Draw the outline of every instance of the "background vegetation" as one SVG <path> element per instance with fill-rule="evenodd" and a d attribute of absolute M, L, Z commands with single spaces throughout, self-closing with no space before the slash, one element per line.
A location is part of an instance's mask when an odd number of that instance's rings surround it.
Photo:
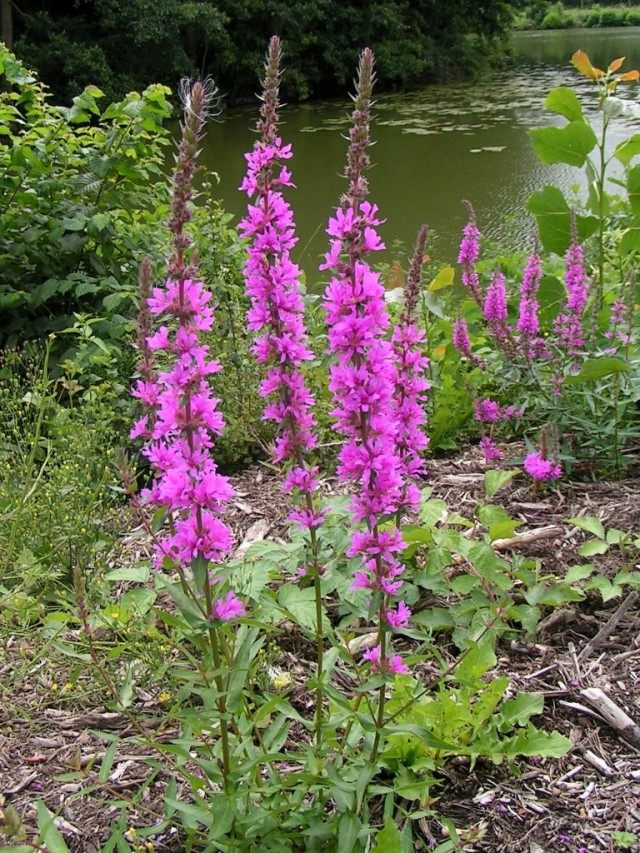
<path fill-rule="evenodd" d="M 377 54 L 380 88 L 404 87 L 427 81 L 461 77 L 477 69 L 492 55 L 510 27 L 516 2 L 508 0 L 419 0 L 379 0 L 371 1 L 303 0 L 294 4 L 277 0 L 188 0 L 83 0 L 76 2 L 29 0 L 16 5 L 6 0 L 2 40 L 31 67 L 35 67 L 56 98 L 67 101 L 89 83 L 99 86 L 110 99 L 121 99 L 128 91 L 159 82 L 174 87 L 182 75 L 211 74 L 229 100 L 253 97 L 266 39 L 277 32 L 288 44 L 284 96 L 292 101 L 344 91 L 350 81 L 357 54 L 364 44 L 370 45 Z M 8 31 L 9 11 L 13 10 L 13 38 Z"/>

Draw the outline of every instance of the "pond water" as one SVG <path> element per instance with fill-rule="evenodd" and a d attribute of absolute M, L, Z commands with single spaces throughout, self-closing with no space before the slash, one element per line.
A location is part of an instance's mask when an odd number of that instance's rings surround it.
<path fill-rule="evenodd" d="M 474 203 L 482 232 L 503 246 L 523 247 L 531 242 L 534 225 L 523 208 L 530 193 L 548 183 L 554 183 L 570 194 L 580 182 L 580 170 L 562 166 L 543 166 L 535 159 L 526 130 L 554 121 L 542 108 L 547 91 L 560 84 L 576 87 L 589 112 L 596 113 L 589 82 L 579 76 L 568 62 L 574 50 L 583 49 L 600 68 L 617 56 L 628 57 L 624 69 L 640 67 L 640 29 L 571 30 L 514 34 L 512 41 L 513 63 L 474 82 L 430 86 L 405 94 L 381 95 L 376 102 L 370 182 L 371 196 L 388 220 L 381 230 L 388 248 L 387 259 L 395 257 L 399 246 L 410 247 L 421 222 L 431 226 L 430 255 L 452 261 L 465 219 L 464 198 Z M 282 137 L 293 143 L 294 156 L 290 164 L 297 189 L 290 191 L 300 239 L 294 254 L 310 281 L 318 280 L 318 259 L 326 249 L 325 223 L 345 184 L 340 175 L 345 160 L 348 102 L 343 100 L 284 107 Z M 255 110 L 244 108 L 225 112 L 219 122 L 210 124 L 202 156 L 207 167 L 221 176 L 217 191 L 229 212 L 241 217 L 247 198 L 237 190 L 244 172 L 244 154 L 254 140 Z M 618 119 L 614 124 L 612 144 L 631 130 Z M 622 96 L 638 98 L 637 86 L 620 87 Z"/>

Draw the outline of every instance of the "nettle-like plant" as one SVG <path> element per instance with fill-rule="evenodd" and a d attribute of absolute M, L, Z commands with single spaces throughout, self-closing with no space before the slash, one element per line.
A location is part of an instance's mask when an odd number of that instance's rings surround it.
<path fill-rule="evenodd" d="M 556 187 L 548 186 L 532 195 L 527 206 L 536 218 L 540 239 L 520 273 L 512 258 L 481 259 L 479 230 L 472 211 L 457 255 L 468 300 L 453 322 L 452 342 L 473 371 L 488 370 L 496 397 L 476 398 L 473 415 L 485 428 L 480 442 L 487 462 L 499 462 L 504 455 L 494 440 L 502 424 L 520 422 L 526 434 L 539 435 L 524 460 L 524 471 L 537 482 L 555 480 L 581 460 L 618 471 L 624 464 L 624 441 L 638 434 L 636 403 L 640 396 L 638 380 L 639 354 L 635 336 L 636 262 L 640 250 L 636 185 L 640 179 L 640 166 L 631 163 L 640 152 L 640 135 L 634 134 L 610 152 L 606 135 L 613 116 L 630 114 L 634 106 L 613 96 L 619 83 L 638 80 L 638 71 L 617 74 L 623 60 L 614 60 L 606 72 L 592 67 L 586 55 L 578 51 L 571 61 L 597 86 L 599 129 L 591 126 L 576 95 L 566 86 L 551 90 L 544 105 L 568 120 L 563 127 L 547 127 L 530 131 L 534 149 L 543 162 L 584 167 L 588 189 L 585 211 L 575 211 Z M 625 169 L 625 180 L 609 176 L 612 160 Z M 609 182 L 626 190 L 626 198 L 608 192 Z M 557 256 L 565 256 L 563 269 Z"/>
<path fill-rule="evenodd" d="M 196 154 L 207 111 L 208 87 L 195 82 L 184 95 L 185 114 L 173 183 L 170 228 L 173 246 L 165 286 L 151 288 L 149 263 L 142 266 L 138 380 L 132 393 L 147 407 L 131 434 L 146 439 L 143 451 L 155 474 L 152 484 L 135 502 L 156 512 L 147 525 L 156 542 L 157 590 L 168 593 L 176 608 L 157 611 L 176 647 L 171 673 L 183 686 L 171 713 L 181 724 L 180 738 L 161 748 L 173 778 L 167 798 L 167 820 L 177 813 L 187 838 L 186 849 L 366 850 L 375 836 L 378 850 L 412 845 L 414 815 L 400 801 L 426 798 L 434 775 L 448 755 L 508 757 L 525 754 L 560 755 L 569 747 L 564 738 L 539 732 L 528 719 L 540 710 L 540 698 L 502 703 L 507 684 L 484 679 L 495 662 L 491 645 L 506 630 L 512 599 L 494 593 L 514 586 L 506 565 L 485 545 L 479 552 L 459 531 L 449 530 L 445 542 L 477 562 L 479 583 L 487 585 L 480 614 L 459 611 L 459 659 L 429 686 L 423 685 L 421 663 L 433 654 L 430 622 L 413 616 L 409 603 L 425 610 L 419 599 L 448 560 L 429 567 L 426 550 L 441 540 L 415 481 L 422 469 L 426 356 L 415 317 L 427 229 L 420 231 L 398 324 L 391 332 L 382 283 L 367 257 L 382 248 L 377 207 L 367 199 L 374 56 L 368 48 L 360 56 L 345 175 L 348 186 L 326 228 L 331 242 L 322 268 L 331 272 L 324 299 L 330 356 L 329 381 L 336 431 L 341 438 L 337 476 L 351 497 L 323 501 L 311 396 L 304 367 L 314 361 L 307 339 L 300 271 L 289 254 L 296 240 L 292 213 L 282 191 L 291 184 L 291 148 L 278 134 L 280 41 L 272 38 L 267 56 L 257 141 L 249 154 L 242 189 L 251 198 L 241 229 L 248 241 L 245 279 L 256 361 L 264 372 L 260 393 L 267 401 L 263 416 L 277 427 L 271 461 L 283 471 L 283 491 L 292 497 L 290 541 L 256 543 L 245 556 L 229 559 L 234 544 L 222 512 L 234 492 L 212 458 L 215 439 L 224 425 L 207 379 L 222 368 L 211 360 L 201 335 L 213 330 L 213 296 L 200 280 L 187 233 Z M 316 657 L 301 683 L 283 668 L 280 653 L 293 640 L 301 659 Z M 432 722 L 454 703 L 462 702 L 456 725 L 446 727 Z"/>

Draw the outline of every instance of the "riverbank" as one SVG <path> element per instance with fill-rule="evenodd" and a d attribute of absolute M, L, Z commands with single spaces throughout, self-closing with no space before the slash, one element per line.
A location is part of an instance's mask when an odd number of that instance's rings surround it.
<path fill-rule="evenodd" d="M 514 29 L 518 31 L 535 30 L 548 30 L 578 28 L 602 28 L 632 26 L 640 26 L 640 5 L 608 6 L 593 5 L 589 8 L 571 8 L 564 6 L 561 2 L 531 5 L 518 12 L 514 20 Z"/>

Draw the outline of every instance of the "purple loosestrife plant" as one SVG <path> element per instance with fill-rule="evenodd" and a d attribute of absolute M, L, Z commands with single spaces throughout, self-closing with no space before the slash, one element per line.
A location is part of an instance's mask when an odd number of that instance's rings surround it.
<path fill-rule="evenodd" d="M 424 260 L 428 229 L 423 225 L 419 231 L 404 289 L 404 307 L 391 338 L 396 358 L 397 374 L 394 402 L 397 427 L 396 444 L 405 483 L 402 505 L 416 506 L 420 500 L 414 480 L 425 470 L 422 454 L 430 442 L 424 431 L 426 394 L 431 384 L 424 378 L 429 361 L 421 352 L 425 334 L 417 325 L 415 316 L 420 290 L 420 279 Z"/>
<path fill-rule="evenodd" d="M 548 350 L 540 335 L 539 306 L 537 296 L 542 278 L 542 263 L 537 247 L 529 256 L 526 263 L 522 278 L 516 327 L 519 337 L 518 341 L 522 354 L 529 359 L 537 357 L 548 357 Z"/>
<path fill-rule="evenodd" d="M 225 424 L 216 399 L 211 392 L 208 378 L 222 367 L 208 356 L 208 346 L 200 341 L 200 333 L 211 330 L 214 319 L 210 293 L 197 277 L 197 269 L 186 260 L 191 240 L 185 227 L 191 218 L 190 204 L 198 147 L 214 91 L 207 83 L 195 82 L 182 88 L 184 116 L 172 185 L 170 225 L 172 250 L 168 263 L 168 277 L 163 287 L 154 287 L 148 296 L 149 270 L 145 265 L 141 274 L 141 292 L 146 298 L 146 307 L 141 306 L 139 378 L 131 391 L 149 410 L 133 427 L 130 437 L 146 439 L 142 451 L 156 475 L 150 488 L 142 491 L 142 500 L 149 507 L 164 510 L 169 521 L 167 531 L 156 536 L 156 567 L 173 566 L 179 571 L 184 590 L 188 590 L 209 623 L 208 633 L 214 671 L 220 673 L 221 662 L 218 625 L 244 615 L 244 606 L 232 590 L 222 591 L 223 585 L 211 571 L 211 563 L 217 563 L 231 552 L 233 536 L 220 517 L 233 492 L 229 479 L 219 473 L 212 452 L 216 436 L 220 434 Z M 223 777 L 226 788 L 231 768 L 222 674 L 216 675 L 223 755 Z M 153 333 L 150 314 L 162 322 Z M 194 586 L 190 586 L 186 570 L 193 570 Z M 199 594 L 204 596 L 204 604 L 197 599 Z"/>
<path fill-rule="evenodd" d="M 368 188 L 365 172 L 370 163 L 367 150 L 370 144 L 369 130 L 374 58 L 370 49 L 365 49 L 360 56 L 346 170 L 348 188 L 328 225 L 331 247 L 321 268 L 330 270 L 332 275 L 326 289 L 324 301 L 327 319 L 329 348 L 335 359 L 330 369 L 330 388 L 333 398 L 336 430 L 345 437 L 339 456 L 338 476 L 356 486 L 351 505 L 353 521 L 364 528 L 353 533 L 348 556 L 361 558 L 361 569 L 355 573 L 354 586 L 371 590 L 378 621 L 378 644 L 368 655 L 372 668 L 384 674 L 404 671 L 405 664 L 392 651 L 389 632 L 395 623 L 407 624 L 410 610 L 397 597 L 401 589 L 403 567 L 396 556 L 405 548 L 402 536 L 396 527 L 382 528 L 383 521 L 397 512 L 405 496 L 402 464 L 397 444 L 398 431 L 394 395 L 398 371 L 393 346 L 384 337 L 389 321 L 380 277 L 365 260 L 367 253 L 384 248 L 375 228 L 380 224 L 376 206 L 366 200 Z M 377 755 L 384 712 L 385 686 L 383 681 L 380 689 L 376 722 L 377 731 L 373 749 L 373 761 Z"/>
<path fill-rule="evenodd" d="M 554 328 L 556 339 L 556 346 L 572 357 L 576 357 L 580 355 L 585 343 L 583 323 L 583 313 L 587 303 L 589 292 L 588 279 L 584 266 L 584 254 L 582 246 L 576 242 L 575 236 L 565 255 L 565 282 L 567 290 L 567 295 L 564 309 L 556 318 L 554 322 Z"/>
<path fill-rule="evenodd" d="M 277 424 L 279 432 L 273 448 L 272 459 L 277 464 L 289 463 L 282 490 L 286 493 L 297 492 L 303 504 L 292 511 L 289 517 L 308 535 L 311 558 L 307 561 L 305 574 L 312 573 L 316 597 L 317 687 L 316 704 L 316 741 L 318 752 L 321 748 L 323 645 L 321 570 L 318 557 L 319 548 L 316 532 L 324 517 L 324 510 L 316 506 L 313 495 L 319 489 L 318 468 L 310 464 L 307 458 L 316 445 L 312 410 L 314 399 L 307 386 L 302 365 L 313 357 L 308 347 L 304 318 L 304 306 L 300 284 L 301 271 L 289 255 L 297 241 L 292 212 L 282 193 L 282 188 L 293 186 L 290 172 L 283 162 L 292 156 L 291 145 L 284 145 L 278 134 L 279 90 L 281 51 L 280 39 L 274 35 L 270 41 L 266 60 L 258 130 L 260 137 L 246 156 L 248 170 L 240 188 L 253 200 L 239 230 L 249 240 L 248 257 L 244 270 L 246 291 L 249 298 L 248 328 L 259 335 L 254 344 L 254 353 L 258 362 L 268 368 L 260 387 L 261 396 L 271 398 L 262 417 Z"/>
<path fill-rule="evenodd" d="M 463 230 L 463 237 L 459 249 L 457 262 L 462 266 L 462 281 L 478 305 L 482 308 L 482 293 L 479 275 L 475 266 L 480 256 L 480 232 L 478 228 L 474 209 L 470 202 L 465 202 L 469 212 L 469 219 Z"/>

